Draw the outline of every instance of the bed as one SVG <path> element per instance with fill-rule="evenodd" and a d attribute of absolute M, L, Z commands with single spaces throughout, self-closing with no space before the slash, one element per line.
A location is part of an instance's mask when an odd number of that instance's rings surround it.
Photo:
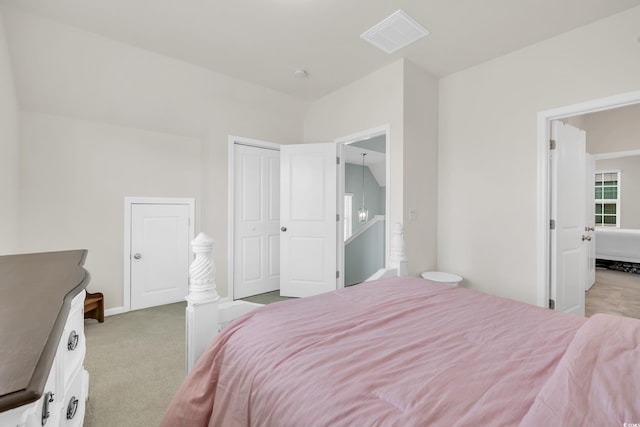
<path fill-rule="evenodd" d="M 640 421 L 640 320 L 601 315 L 585 319 L 457 287 L 439 284 L 419 278 L 395 277 L 372 281 L 326 294 L 254 308 L 225 327 L 200 357 L 172 401 L 163 419 L 162 426 L 370 426 L 477 425 L 570 426 L 574 425 L 617 426 Z"/>
<path fill-rule="evenodd" d="M 604 260 L 617 261 L 632 263 L 640 263 L 640 230 L 632 229 L 627 229 L 605 228 L 599 227 L 595 229 L 596 245 L 596 258 Z"/>

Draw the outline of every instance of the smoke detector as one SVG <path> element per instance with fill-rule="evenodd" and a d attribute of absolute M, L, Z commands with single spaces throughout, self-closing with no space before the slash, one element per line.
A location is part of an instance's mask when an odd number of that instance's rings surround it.
<path fill-rule="evenodd" d="M 402 10 L 399 10 L 394 13 L 370 29 L 363 33 L 360 37 L 389 54 L 393 53 L 400 49 L 405 47 L 410 44 L 429 34 L 427 30 Z"/>
<path fill-rule="evenodd" d="M 295 77 L 300 78 L 305 78 L 308 76 L 308 72 L 305 69 L 301 68 L 296 68 L 298 69 L 294 69 L 293 74 Z"/>

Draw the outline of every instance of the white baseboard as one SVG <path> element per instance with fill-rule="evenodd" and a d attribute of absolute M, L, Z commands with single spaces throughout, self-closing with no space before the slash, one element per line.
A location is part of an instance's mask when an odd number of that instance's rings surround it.
<path fill-rule="evenodd" d="M 108 309 L 105 309 L 104 313 L 105 317 L 111 316 L 114 315 L 121 314 L 125 312 L 125 310 L 123 306 L 119 307 L 112 308 Z"/>
<path fill-rule="evenodd" d="M 124 307 L 125 306 L 119 306 L 121 307 L 116 307 L 108 309 L 105 309 L 104 315 L 106 317 L 114 315 L 121 314 L 127 312 Z M 222 303 L 230 301 L 229 297 L 224 297 L 219 300 L 220 303 Z M 181 302 L 185 299 L 181 299 L 175 302 Z"/>

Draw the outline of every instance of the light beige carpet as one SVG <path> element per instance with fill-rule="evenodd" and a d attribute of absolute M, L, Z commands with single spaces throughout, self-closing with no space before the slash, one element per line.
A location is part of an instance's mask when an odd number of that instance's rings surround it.
<path fill-rule="evenodd" d="M 90 388 L 84 427 L 136 427 L 157 426 L 176 391 L 184 378 L 185 330 L 185 302 L 139 310 L 105 318 L 105 322 L 101 324 L 94 320 L 85 320 L 85 330 L 87 346 L 85 366 L 90 376 Z M 268 304 L 286 299 L 276 291 L 245 299 L 257 303 Z"/>
<path fill-rule="evenodd" d="M 84 427 L 141 427 L 158 425 L 170 401 L 184 378 L 184 358 L 185 302 L 135 311 L 105 318 L 105 322 L 101 324 L 94 320 L 85 320 L 85 330 L 87 346 L 85 366 L 90 376 L 90 387 Z"/>

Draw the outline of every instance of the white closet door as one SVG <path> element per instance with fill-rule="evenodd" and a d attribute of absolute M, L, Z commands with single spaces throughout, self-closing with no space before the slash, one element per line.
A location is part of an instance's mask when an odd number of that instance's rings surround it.
<path fill-rule="evenodd" d="M 234 299 L 244 298 L 250 296 L 278 290 L 280 286 L 280 233 L 279 228 L 280 216 L 279 212 L 280 176 L 280 153 L 276 150 L 234 144 L 234 184 L 235 188 L 234 205 Z"/>

